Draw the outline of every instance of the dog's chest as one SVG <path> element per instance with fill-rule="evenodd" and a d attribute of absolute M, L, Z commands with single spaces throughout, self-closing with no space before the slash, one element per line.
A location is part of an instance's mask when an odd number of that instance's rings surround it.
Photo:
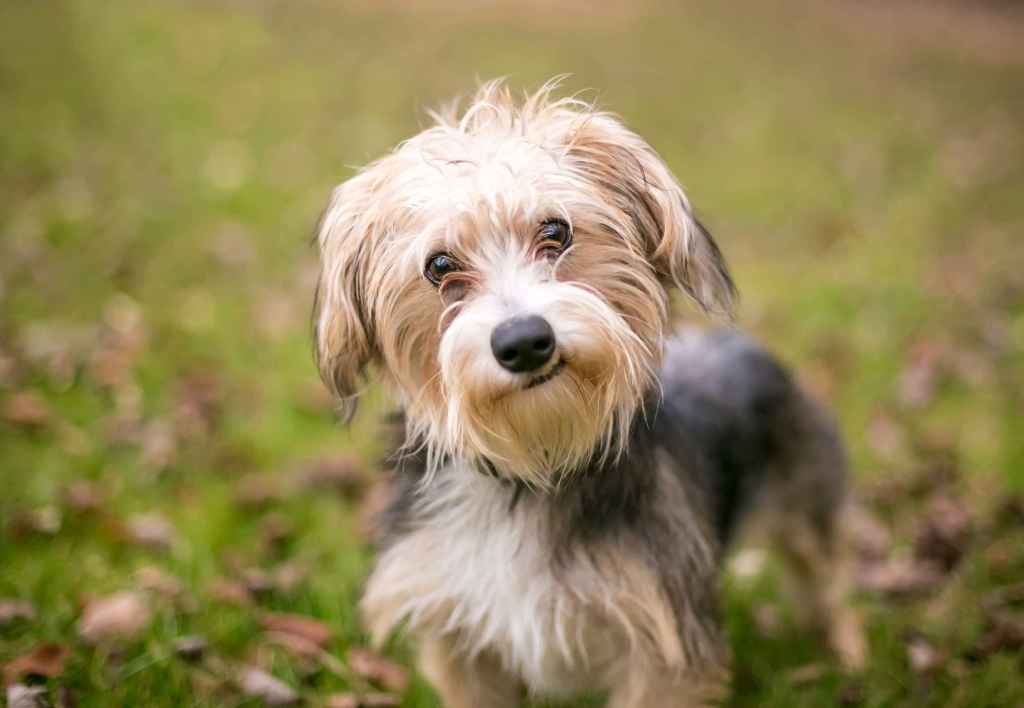
<path fill-rule="evenodd" d="M 558 695 L 593 687 L 593 674 L 617 656 L 621 644 L 591 595 L 601 583 L 579 567 L 553 565 L 551 541 L 543 518 L 522 506 L 510 511 L 508 491 L 492 480 L 475 475 L 449 483 L 442 496 L 425 503 L 419 527 L 382 554 L 368 586 L 364 606 L 372 623 L 396 624 L 407 621 L 411 629 L 452 635 L 467 653 L 489 651 L 499 656 L 506 668 L 521 677 L 534 691 Z"/>

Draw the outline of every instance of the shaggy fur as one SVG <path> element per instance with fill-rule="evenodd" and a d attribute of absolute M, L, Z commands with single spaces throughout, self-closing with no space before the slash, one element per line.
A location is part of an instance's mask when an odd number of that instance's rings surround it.
<path fill-rule="evenodd" d="M 453 109 L 437 116 L 437 123 L 337 188 L 318 231 L 323 266 L 315 316 L 317 356 L 323 377 L 351 413 L 366 367 L 373 364 L 404 410 L 404 440 L 396 459 L 392 505 L 381 519 L 381 553 L 364 595 L 363 612 L 378 642 L 402 625 L 420 640 L 422 668 L 449 706 L 516 706 L 524 692 L 561 698 L 600 688 L 617 707 L 697 705 L 724 695 L 728 661 L 714 605 L 722 551 L 750 510 L 786 508 L 766 527 L 787 543 L 810 596 L 843 659 L 855 666 L 864 654 L 858 623 L 842 604 L 843 586 L 832 583 L 838 561 L 838 513 L 844 506 L 845 457 L 833 426 L 771 357 L 737 334 L 669 334 L 671 292 L 678 289 L 706 311 L 728 313 L 735 293 L 720 250 L 696 218 L 675 178 L 650 146 L 613 117 L 575 99 L 553 99 L 551 84 L 519 103 L 499 82 L 485 85 L 461 116 Z M 528 314 L 548 321 L 557 345 L 549 361 L 535 371 L 515 372 L 499 364 L 490 338 L 497 325 Z M 572 236 L 558 242 L 550 237 L 552 222 Z M 429 270 L 439 253 L 447 266 L 441 277 Z"/>

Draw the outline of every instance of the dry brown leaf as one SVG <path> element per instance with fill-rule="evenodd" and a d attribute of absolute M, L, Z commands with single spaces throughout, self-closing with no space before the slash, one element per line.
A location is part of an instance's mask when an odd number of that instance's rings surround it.
<path fill-rule="evenodd" d="M 921 559 L 934 562 L 949 570 L 955 566 L 966 551 L 972 535 L 972 518 L 963 503 L 946 495 L 936 495 L 929 504 L 915 539 L 915 555 Z"/>
<path fill-rule="evenodd" d="M 228 579 L 222 578 L 214 581 L 211 585 L 209 591 L 211 596 L 215 599 L 228 604 L 239 606 L 248 606 L 253 603 L 253 599 L 248 589 L 241 583 Z"/>
<path fill-rule="evenodd" d="M 98 485 L 90 481 L 82 480 L 76 480 L 64 488 L 62 496 L 64 504 L 72 511 L 83 514 L 98 511 L 103 503 L 103 496 Z"/>
<path fill-rule="evenodd" d="M 860 557 L 869 560 L 882 560 L 890 554 L 892 546 L 892 537 L 888 527 L 873 513 L 861 505 L 854 505 L 846 518 L 846 528 L 852 546 Z"/>
<path fill-rule="evenodd" d="M 266 639 L 271 643 L 280 647 L 296 658 L 305 660 L 312 659 L 319 659 L 323 653 L 323 649 L 315 643 L 298 635 L 283 632 L 271 631 L 267 631 L 265 635 Z"/>
<path fill-rule="evenodd" d="M 238 676 L 238 686 L 247 697 L 258 698 L 268 705 L 273 706 L 296 705 L 300 699 L 299 695 L 289 686 L 279 679 L 256 667 L 246 666 L 241 669 Z"/>
<path fill-rule="evenodd" d="M 130 639 L 136 637 L 149 624 L 151 613 L 143 595 L 134 591 L 122 591 L 112 595 L 90 601 L 86 606 L 79 621 L 79 633 L 86 642 L 93 643 Z"/>
<path fill-rule="evenodd" d="M 923 407 L 929 403 L 934 396 L 939 375 L 939 371 L 943 350 L 941 346 L 934 342 L 926 341 L 921 341 L 913 346 L 909 354 L 907 363 L 900 377 L 899 384 L 899 397 L 904 406 L 915 409 Z"/>
<path fill-rule="evenodd" d="M 194 662 L 200 660 L 205 653 L 208 647 L 208 641 L 203 637 L 194 635 L 178 637 L 174 642 L 174 649 L 175 653 L 178 657 L 190 662 Z"/>
<path fill-rule="evenodd" d="M 224 395 L 221 383 L 210 371 L 206 370 L 188 375 L 179 381 L 177 387 L 176 405 L 174 413 L 175 428 L 182 439 L 189 439 L 206 437 L 215 430 L 220 421 L 223 405 Z"/>
<path fill-rule="evenodd" d="M 371 650 L 363 648 L 353 648 L 348 651 L 347 660 L 350 668 L 358 674 L 378 684 L 386 689 L 400 694 L 405 691 L 409 683 L 409 674 L 405 668 L 393 661 Z"/>
<path fill-rule="evenodd" d="M 858 580 L 862 588 L 869 591 L 883 594 L 896 598 L 911 597 L 931 593 L 938 589 L 944 577 L 941 567 L 934 563 L 904 558 L 895 558 L 882 562 L 869 564 L 861 570 Z"/>
<path fill-rule="evenodd" d="M 979 658 L 985 658 L 997 652 L 1006 651 L 1016 652 L 1024 648 L 1024 614 L 1002 610 L 989 613 L 989 627 L 976 643 L 973 649 L 973 654 Z"/>
<path fill-rule="evenodd" d="M 47 506 L 36 509 L 17 512 L 11 520 L 8 527 L 11 534 L 17 538 L 21 538 L 36 535 L 52 536 L 59 532 L 62 524 L 61 512 L 56 507 Z"/>
<path fill-rule="evenodd" d="M 154 549 L 165 550 L 170 548 L 173 544 L 176 534 L 174 527 L 164 516 L 158 513 L 153 512 L 134 516 L 127 523 L 126 528 L 129 540 L 135 544 Z"/>
<path fill-rule="evenodd" d="M 70 650 L 65 646 L 54 643 L 43 643 L 36 646 L 29 652 L 16 658 L 4 666 L 3 671 L 5 685 L 10 685 L 25 677 L 32 676 L 41 676 L 47 678 L 53 678 L 61 675 L 64 669 L 64 663 L 70 654 Z"/>
<path fill-rule="evenodd" d="M 40 428 L 48 424 L 52 418 L 49 406 L 43 398 L 33 391 L 20 391 L 7 398 L 0 409 L 0 418 L 11 425 L 28 429 Z"/>
<path fill-rule="evenodd" d="M 319 489 L 335 491 L 348 498 L 355 498 L 364 491 L 369 481 L 366 469 L 357 458 L 349 456 L 337 456 L 324 458 L 308 463 L 298 476 L 303 486 L 312 489 Z"/>
<path fill-rule="evenodd" d="M 332 630 L 324 623 L 313 618 L 297 614 L 283 613 L 265 613 L 260 618 L 260 623 L 263 628 L 268 631 L 293 635 L 322 648 L 331 640 Z"/>
<path fill-rule="evenodd" d="M 236 483 L 235 492 L 235 499 L 240 506 L 251 509 L 259 509 L 280 501 L 284 498 L 284 491 L 280 480 L 265 474 L 253 474 L 242 478 Z"/>
<path fill-rule="evenodd" d="M 140 460 L 143 466 L 155 470 L 162 470 L 171 465 L 176 458 L 178 453 L 179 441 L 174 429 L 169 423 L 160 419 L 154 419 L 146 423 L 138 433 L 138 440 L 140 448 Z"/>
<path fill-rule="evenodd" d="M 278 551 L 294 537 L 294 526 L 288 518 L 278 512 L 271 512 L 262 520 L 260 532 L 263 544 L 269 551 Z"/>
<path fill-rule="evenodd" d="M 810 663 L 793 669 L 786 673 L 786 680 L 793 685 L 803 685 L 815 682 L 826 676 L 827 668 L 823 663 Z"/>
<path fill-rule="evenodd" d="M 277 588 L 274 577 L 268 572 L 259 568 L 252 567 L 243 569 L 240 573 L 243 583 L 250 594 L 257 597 L 261 597 L 269 595 L 278 589 Z"/>
<path fill-rule="evenodd" d="M 282 564 L 272 570 L 273 583 L 277 591 L 286 594 L 294 592 L 307 578 L 309 574 L 307 566 L 299 562 L 294 561 Z"/>
<path fill-rule="evenodd" d="M 904 427 L 891 416 L 884 412 L 876 412 L 869 421 L 866 433 L 866 439 L 873 452 L 881 458 L 888 461 L 906 458 L 908 449 L 907 435 Z"/>
<path fill-rule="evenodd" d="M 36 609 L 32 603 L 23 600 L 0 598 L 0 629 L 19 620 L 33 620 L 36 616 Z"/>
<path fill-rule="evenodd" d="M 136 571 L 135 576 L 140 588 L 145 591 L 154 593 L 172 600 L 177 600 L 183 597 L 185 593 L 184 585 L 179 579 L 168 574 L 155 566 L 143 566 Z"/>

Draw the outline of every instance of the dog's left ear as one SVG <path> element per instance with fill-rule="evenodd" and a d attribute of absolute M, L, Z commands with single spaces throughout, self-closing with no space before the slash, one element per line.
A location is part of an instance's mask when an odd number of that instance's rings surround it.
<path fill-rule="evenodd" d="M 723 255 L 710 234 L 696 218 L 680 185 L 664 162 L 649 144 L 610 115 L 598 113 L 585 117 L 569 139 L 568 154 L 578 168 L 595 181 L 630 219 L 652 264 L 666 283 L 674 283 L 706 312 L 731 317 L 736 290 Z"/>

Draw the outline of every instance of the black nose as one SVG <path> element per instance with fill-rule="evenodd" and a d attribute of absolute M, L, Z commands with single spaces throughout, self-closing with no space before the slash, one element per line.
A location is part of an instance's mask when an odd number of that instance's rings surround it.
<path fill-rule="evenodd" d="M 529 316 L 520 318 L 512 318 L 501 323 L 492 331 L 491 342 L 492 352 L 502 367 L 511 372 L 518 373 L 533 371 L 541 367 L 550 360 L 555 348 L 555 339 L 554 332 L 548 322 L 540 316 Z"/>

